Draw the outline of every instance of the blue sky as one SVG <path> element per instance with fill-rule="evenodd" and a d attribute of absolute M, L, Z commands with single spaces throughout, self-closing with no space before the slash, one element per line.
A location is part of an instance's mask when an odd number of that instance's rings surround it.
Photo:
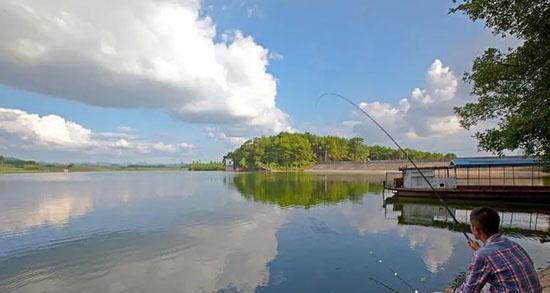
<path fill-rule="evenodd" d="M 376 115 L 405 145 L 440 152 L 454 151 L 461 155 L 476 155 L 476 149 L 471 134 L 457 128 L 452 106 L 472 100 L 461 78 L 464 71 L 469 69 L 473 58 L 487 46 L 507 47 L 511 42 L 494 37 L 479 23 L 473 23 L 465 16 L 458 14 L 448 15 L 452 1 L 256 1 L 252 0 L 158 1 L 139 0 L 114 4 L 99 2 L 82 7 L 62 1 L 57 5 L 45 6 L 29 1 L 1 3 L 10 21 L 20 21 L 22 29 L 8 32 L 6 26 L 0 27 L 0 40 L 6 45 L 0 46 L 0 107 L 5 109 L 0 121 L 6 126 L 0 126 L 0 153 L 39 160 L 128 162 L 133 161 L 161 162 L 217 159 L 247 138 L 288 130 L 363 137 L 370 143 L 388 144 L 373 128 L 348 106 L 334 99 L 326 99 L 316 108 L 316 97 L 325 92 L 338 92 L 348 96 Z M 130 68 L 137 60 L 147 60 L 150 70 Z M 51 114 L 59 116 L 63 122 L 50 124 L 43 117 Z M 151 42 L 146 31 L 155 32 L 159 43 Z M 220 46 L 214 55 L 203 54 L 208 48 Z M 132 21 L 126 21 L 117 11 L 132 14 Z M 219 82 L 218 62 L 227 77 Z M 51 18 L 58 20 L 58 24 L 46 23 L 47 30 L 40 28 Z M 73 136 L 69 122 L 80 125 Z M 220 90 L 209 84 L 214 80 L 220 84 Z M 166 69 L 172 61 L 177 59 L 177 66 Z M 55 137 L 64 135 L 67 139 L 56 141 Z M 251 107 L 239 113 L 238 107 Z M 91 8 L 95 16 L 85 15 Z M 149 12 L 156 17 L 150 22 Z M 232 44 L 241 50 L 232 51 Z M 414 98 L 414 88 L 420 89 Z M 62 26 L 71 22 L 73 27 Z"/>

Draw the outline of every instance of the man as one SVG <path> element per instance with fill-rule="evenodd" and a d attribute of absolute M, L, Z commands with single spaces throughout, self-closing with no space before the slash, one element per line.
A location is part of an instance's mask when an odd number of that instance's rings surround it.
<path fill-rule="evenodd" d="M 541 293 L 542 289 L 538 279 L 537 273 L 530 258 L 524 249 L 516 243 L 502 236 L 498 233 L 500 220 L 498 213 L 494 210 L 489 208 L 477 208 L 472 210 L 470 215 L 471 231 L 475 239 L 483 241 L 484 245 L 480 246 L 477 241 L 472 240 L 468 241 L 469 246 L 475 251 L 463 284 L 454 291 L 467 293 L 472 292 L 481 292 L 486 284 L 490 284 L 489 292 L 528 292 Z M 454 292 L 450 289 L 445 292 Z"/>

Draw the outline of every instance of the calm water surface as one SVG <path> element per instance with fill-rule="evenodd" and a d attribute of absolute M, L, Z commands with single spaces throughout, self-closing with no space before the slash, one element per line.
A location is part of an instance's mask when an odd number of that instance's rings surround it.
<path fill-rule="evenodd" d="M 235 174 L 211 172 L 199 173 L 104 173 L 0 175 L 0 292 L 325 292 L 386 292 L 381 283 L 401 292 L 411 292 L 407 283 L 421 292 L 430 292 L 444 287 L 466 268 L 471 254 L 460 231 L 469 228 L 466 224 L 454 226 L 440 207 L 432 201 L 397 201 L 383 197 L 381 183 L 362 176 L 287 174 Z M 509 204 L 497 206 L 502 213 L 504 231 L 525 247 L 535 261 L 537 268 L 550 265 L 550 207 Z M 468 213 L 475 203 L 452 203 L 452 209 L 458 218 L 467 223 Z M 396 278 L 388 268 L 396 270 L 405 282 Z"/>

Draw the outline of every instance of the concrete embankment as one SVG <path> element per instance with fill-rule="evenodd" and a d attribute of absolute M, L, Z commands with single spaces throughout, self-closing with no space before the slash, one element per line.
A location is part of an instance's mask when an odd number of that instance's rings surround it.
<path fill-rule="evenodd" d="M 316 173 L 359 173 L 383 175 L 387 172 L 397 171 L 402 167 L 413 167 L 407 160 L 376 160 L 378 161 L 358 162 L 351 162 L 347 161 L 339 162 L 335 162 L 319 163 L 306 170 L 307 172 Z M 422 160 L 414 161 L 419 167 L 438 166 L 448 166 L 450 162 L 446 161 Z"/>

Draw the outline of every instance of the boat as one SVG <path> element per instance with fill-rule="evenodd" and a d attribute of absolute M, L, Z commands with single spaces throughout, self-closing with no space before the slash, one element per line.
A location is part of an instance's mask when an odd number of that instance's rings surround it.
<path fill-rule="evenodd" d="M 387 172 L 383 187 L 394 192 L 397 197 L 434 197 L 434 193 L 422 175 L 428 180 L 439 196 L 443 198 L 466 199 L 475 199 L 513 201 L 550 202 L 550 174 L 544 171 L 549 169 L 549 162 L 529 157 L 479 157 L 475 158 L 459 158 L 452 160 L 448 166 L 423 167 L 418 169 L 406 166 L 399 168 L 399 172 Z"/>

